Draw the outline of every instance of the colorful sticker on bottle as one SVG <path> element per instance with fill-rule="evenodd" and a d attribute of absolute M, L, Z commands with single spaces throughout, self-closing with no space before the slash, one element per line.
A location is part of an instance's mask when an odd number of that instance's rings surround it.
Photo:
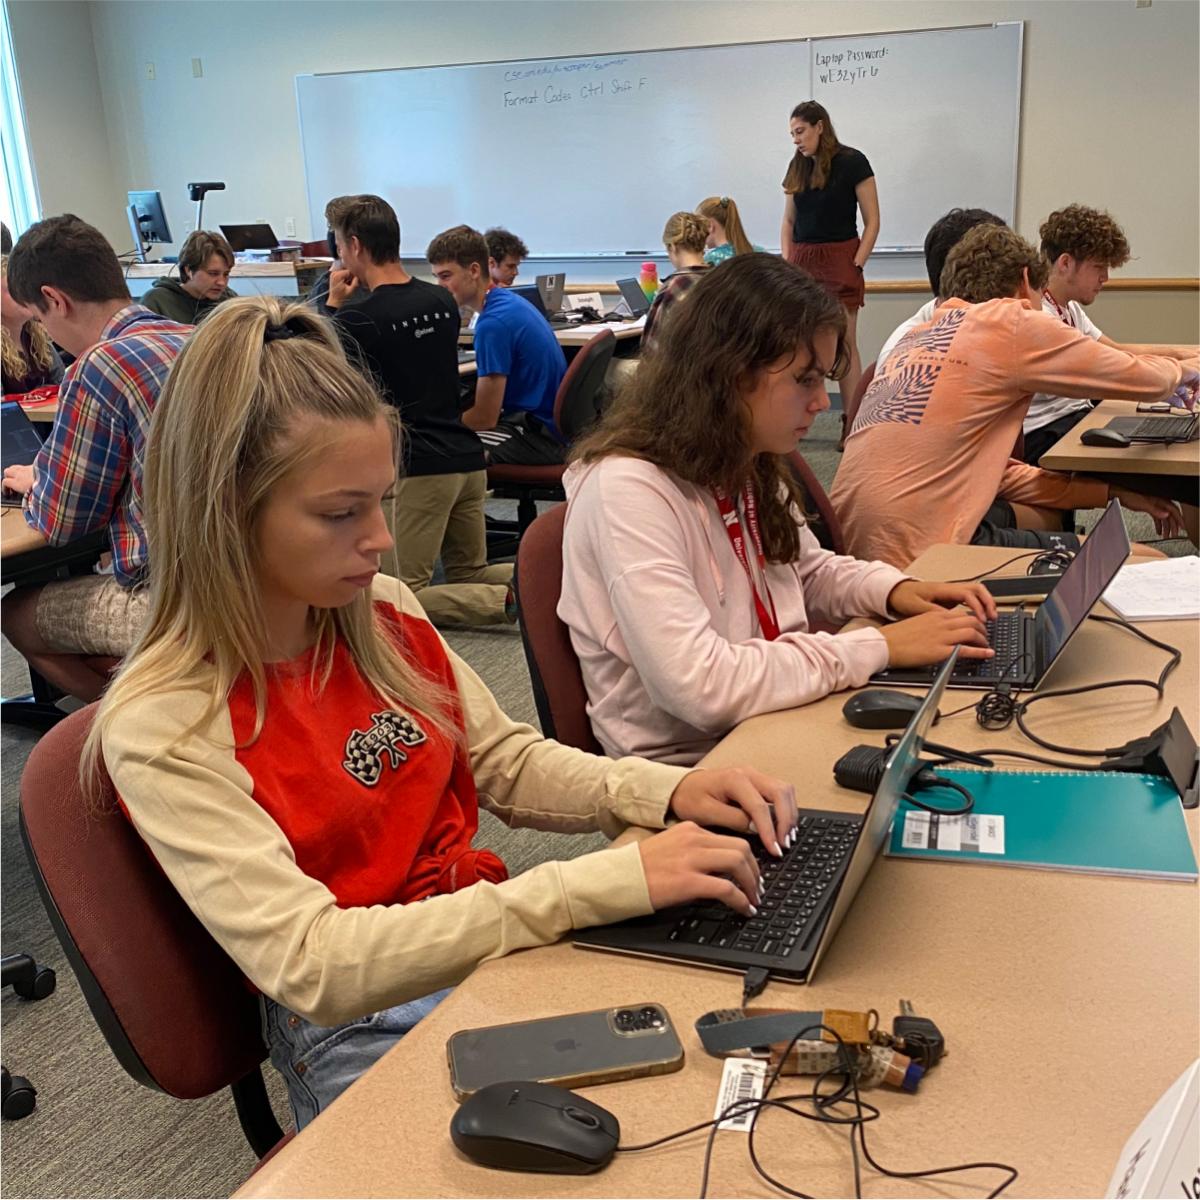
<path fill-rule="evenodd" d="M 965 816 L 941 816 L 917 810 L 909 810 L 905 815 L 902 845 L 904 849 L 1003 855 L 1005 851 L 1004 816 L 997 814 L 971 813 Z"/>

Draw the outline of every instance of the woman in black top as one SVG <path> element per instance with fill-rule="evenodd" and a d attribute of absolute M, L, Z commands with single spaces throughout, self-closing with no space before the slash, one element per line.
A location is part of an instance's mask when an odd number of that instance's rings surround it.
<path fill-rule="evenodd" d="M 781 233 L 782 254 L 788 260 L 806 269 L 838 297 L 847 313 L 846 343 L 851 355 L 850 367 L 840 384 L 844 411 L 855 394 L 863 371 L 856 341 L 857 313 L 864 303 L 863 269 L 879 233 L 879 208 L 875 180 L 870 164 L 862 152 L 839 143 L 826 109 L 812 100 L 799 105 L 791 112 L 790 127 L 795 152 L 782 185 L 787 195 Z M 863 228 L 860 239 L 857 227 L 858 209 L 862 212 Z"/>

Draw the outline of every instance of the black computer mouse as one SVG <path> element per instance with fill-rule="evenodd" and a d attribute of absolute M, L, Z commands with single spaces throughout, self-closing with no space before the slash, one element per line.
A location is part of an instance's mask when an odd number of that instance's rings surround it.
<path fill-rule="evenodd" d="M 493 1084 L 480 1089 L 461 1104 L 451 1121 L 450 1134 L 455 1145 L 463 1154 L 484 1166 L 505 1170 L 582 1175 L 600 1170 L 613 1158 L 620 1136 L 619 1121 L 607 1110 L 564 1088 L 549 1084 L 519 1081 Z"/>
<path fill-rule="evenodd" d="M 1090 446 L 1125 448 L 1131 445 L 1130 439 L 1115 429 L 1103 427 L 1085 430 L 1080 437 L 1081 443 Z"/>
<path fill-rule="evenodd" d="M 904 729 L 924 702 L 924 697 L 886 689 L 874 689 L 857 693 L 849 698 L 843 706 L 843 714 L 848 723 L 857 728 L 870 729 Z"/>

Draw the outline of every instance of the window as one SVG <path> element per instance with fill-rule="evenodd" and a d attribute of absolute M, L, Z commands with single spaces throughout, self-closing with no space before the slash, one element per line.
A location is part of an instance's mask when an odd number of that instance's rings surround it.
<path fill-rule="evenodd" d="M 36 181 L 29 153 L 23 107 L 15 63 L 7 2 L 0 0 L 0 140 L 2 144 L 3 170 L 0 174 L 0 217 L 9 227 L 15 239 L 30 225 L 41 218 L 41 210 Z"/>

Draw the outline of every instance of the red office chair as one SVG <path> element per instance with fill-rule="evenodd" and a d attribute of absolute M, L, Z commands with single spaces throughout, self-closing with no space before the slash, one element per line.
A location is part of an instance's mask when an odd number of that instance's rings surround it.
<path fill-rule="evenodd" d="M 562 487 L 563 465 L 527 466 L 503 464 L 490 466 L 487 471 L 488 484 L 497 498 L 518 500 L 518 513 L 516 522 L 488 520 L 489 558 L 511 556 L 537 514 L 537 501 L 565 501 Z M 579 350 L 571 361 L 556 393 L 553 420 L 569 445 L 600 416 L 600 401 L 606 372 L 616 346 L 615 336 L 611 329 L 605 329 L 595 335 Z"/>
<path fill-rule="evenodd" d="M 795 479 L 802 487 L 808 499 L 807 507 L 810 527 L 822 546 L 840 555 L 846 553 L 844 535 L 836 512 L 827 494 L 809 465 L 797 449 L 788 456 L 789 466 Z"/>
<path fill-rule="evenodd" d="M 604 752 L 595 737 L 586 710 L 587 694 L 567 626 L 556 615 L 562 584 L 562 544 L 566 507 L 563 503 L 538 516 L 527 529 L 518 549 L 513 585 L 518 598 L 521 632 L 538 715 L 544 735 L 567 745 L 600 755 Z"/>
<path fill-rule="evenodd" d="M 843 403 L 842 430 L 841 440 L 843 443 L 849 434 L 866 391 L 873 379 L 877 363 L 872 362 L 864 370 L 854 394 L 848 404 Z"/>
<path fill-rule="evenodd" d="M 266 1055 L 260 1028 L 259 1006 L 238 969 L 191 913 L 118 807 L 107 778 L 98 814 L 84 797 L 78 778 L 81 749 L 95 712 L 94 705 L 70 715 L 41 738 L 28 760 L 20 786 L 20 830 L 47 913 L 96 1021 L 122 1067 L 138 1082 L 181 1099 L 200 1098 L 229 1086 L 246 1139 L 259 1159 L 273 1151 L 285 1139 L 269 1104 L 260 1066 Z"/>

